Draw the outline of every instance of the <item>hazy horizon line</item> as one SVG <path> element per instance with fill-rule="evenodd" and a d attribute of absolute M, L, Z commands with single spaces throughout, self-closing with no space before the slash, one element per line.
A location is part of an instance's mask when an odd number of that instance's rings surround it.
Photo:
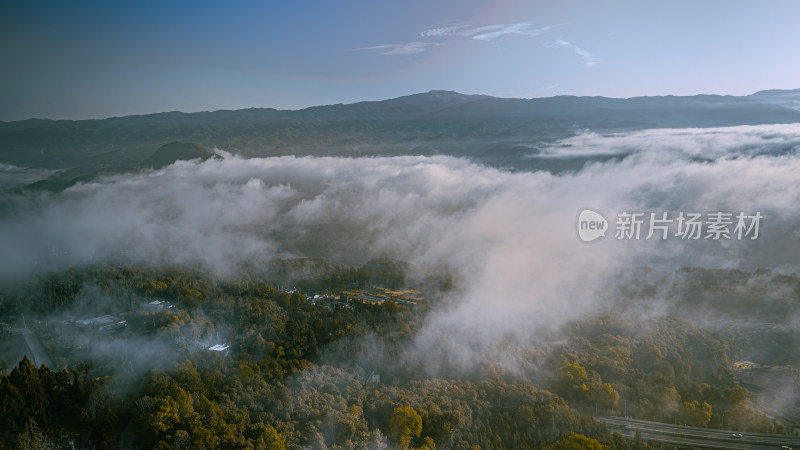
<path fill-rule="evenodd" d="M 388 98 L 374 99 L 364 99 L 348 102 L 326 103 L 314 104 L 296 108 L 279 108 L 268 106 L 253 106 L 237 108 L 229 108 L 190 110 L 169 110 L 104 116 L 68 118 L 64 117 L 29 117 L 17 119 L 0 119 L 0 123 L 7 123 L 22 122 L 32 120 L 55 121 L 84 121 L 105 120 L 173 113 L 191 114 L 241 111 L 255 109 L 260 109 L 280 111 L 302 111 L 307 109 L 343 105 L 352 105 L 364 103 L 389 101 L 412 96 L 428 94 L 440 92 L 457 94 L 465 96 L 476 96 L 507 99 L 529 100 L 562 97 L 595 98 L 601 98 L 627 100 L 638 98 L 683 97 L 706 96 L 733 97 L 745 97 L 768 92 L 785 92 L 800 91 L 800 87 L 796 88 L 771 88 L 758 90 L 749 94 L 698 93 L 681 95 L 675 94 L 661 94 L 639 95 L 624 97 L 597 95 L 562 94 L 546 96 L 519 97 L 487 94 L 483 93 L 467 93 L 446 89 L 434 89 L 423 92 L 415 92 Z"/>

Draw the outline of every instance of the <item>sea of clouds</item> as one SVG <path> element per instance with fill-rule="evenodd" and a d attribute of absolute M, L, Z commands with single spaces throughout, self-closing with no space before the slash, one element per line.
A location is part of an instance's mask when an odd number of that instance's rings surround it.
<path fill-rule="evenodd" d="M 71 267 L 121 261 L 135 264 L 192 266 L 216 275 L 233 275 L 245 264 L 264 264 L 276 257 L 316 256 L 355 266 L 375 257 L 390 257 L 410 262 L 412 281 L 446 266 L 457 283 L 418 337 L 419 348 L 440 348 L 468 366 L 470 349 L 513 340 L 528 341 L 537 330 L 550 329 L 603 307 L 602 290 L 622 275 L 642 266 L 670 270 L 689 266 L 797 271 L 800 244 L 800 156 L 800 124 L 703 129 L 664 129 L 612 135 L 584 134 L 539 148 L 535 157 L 620 156 L 588 163 L 579 171 L 554 174 L 544 171 L 510 172 L 451 157 L 314 158 L 290 157 L 247 159 L 227 154 L 223 160 L 181 161 L 160 170 L 113 176 L 70 187 L 60 193 L 10 194 L 0 198 L 0 280 L 6 282 Z M 674 218 L 679 212 L 717 213 L 762 213 L 759 239 L 685 240 L 671 235 L 667 240 L 639 239 L 614 239 L 616 215 L 623 212 L 668 213 Z M 604 214 L 611 228 L 604 238 L 589 244 L 577 239 L 577 214 L 586 206 Z"/>

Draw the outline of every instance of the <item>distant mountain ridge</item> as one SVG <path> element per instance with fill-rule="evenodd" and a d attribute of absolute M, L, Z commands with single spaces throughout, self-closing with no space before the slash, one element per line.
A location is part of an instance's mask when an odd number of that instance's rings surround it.
<path fill-rule="evenodd" d="M 385 100 L 309 107 L 301 110 L 280 110 L 265 108 L 189 113 L 174 112 L 78 121 L 37 119 L 0 123 L 0 164 L 61 170 L 56 188 L 101 174 L 141 169 L 144 161 L 163 145 L 177 141 L 209 148 L 217 147 L 246 157 L 261 157 L 287 155 L 343 156 L 414 155 L 442 154 L 470 158 L 480 162 L 504 167 L 531 169 L 531 161 L 520 157 L 530 145 L 562 139 L 587 130 L 603 133 L 659 128 L 706 127 L 792 123 L 800 122 L 800 89 L 763 91 L 747 96 L 708 95 L 619 98 L 562 96 L 530 99 L 501 98 L 484 95 L 470 95 L 449 91 L 433 91 Z M 544 170 L 561 170 L 555 165 Z M 37 187 L 47 188 L 48 182 Z"/>

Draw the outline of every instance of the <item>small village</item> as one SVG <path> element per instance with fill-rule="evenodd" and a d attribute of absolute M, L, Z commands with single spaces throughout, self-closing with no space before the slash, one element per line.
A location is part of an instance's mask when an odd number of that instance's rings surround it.
<path fill-rule="evenodd" d="M 149 298 L 140 303 L 135 311 L 107 313 L 95 316 L 90 315 L 63 319 L 35 320 L 26 321 L 22 316 L 17 327 L 6 327 L 3 332 L 10 337 L 4 350 L 6 360 L 18 360 L 27 355 L 37 367 L 42 364 L 57 369 L 66 368 L 84 355 L 91 354 L 92 346 L 112 340 L 121 340 L 135 337 L 138 333 L 128 325 L 130 319 L 138 322 L 137 330 L 149 328 L 155 329 L 159 324 L 159 313 L 178 313 L 180 308 L 165 299 Z M 393 289 L 377 286 L 360 288 L 348 288 L 336 293 L 311 293 L 306 296 L 307 301 L 315 306 L 329 310 L 340 308 L 354 309 L 354 303 L 381 304 L 392 301 L 397 306 L 413 307 L 425 298 L 417 289 Z M 226 356 L 232 345 L 231 341 L 220 338 L 219 332 L 214 332 L 212 338 L 188 340 L 177 336 L 174 343 L 176 350 L 192 353 L 203 350 Z M 295 287 L 284 289 L 287 294 L 295 294 L 300 291 Z"/>
<path fill-rule="evenodd" d="M 412 289 L 392 289 L 380 287 L 369 287 L 361 289 L 350 289 L 342 290 L 338 295 L 334 294 L 310 294 L 307 300 L 314 304 L 322 306 L 326 308 L 333 308 L 337 306 L 341 306 L 350 307 L 350 301 L 354 300 L 369 303 L 380 304 L 389 301 L 401 306 L 413 306 L 425 298 L 418 290 Z"/>

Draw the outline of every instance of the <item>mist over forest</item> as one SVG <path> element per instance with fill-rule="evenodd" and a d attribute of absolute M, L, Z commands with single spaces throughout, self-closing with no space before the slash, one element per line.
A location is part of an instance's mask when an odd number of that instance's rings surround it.
<path fill-rule="evenodd" d="M 698 437 L 714 448 L 763 442 L 762 432 L 789 445 L 800 426 L 798 328 L 800 225 L 800 94 L 796 91 L 764 91 L 748 96 L 643 97 L 627 99 L 569 96 L 524 100 L 436 91 L 388 100 L 287 111 L 260 109 L 185 114 L 176 112 L 85 121 L 30 120 L 0 123 L 0 429 L 4 448 L 68 448 L 669 448 L 664 436 L 606 420 L 615 417 L 726 431 Z M 704 229 L 695 240 L 680 235 L 678 216 L 730 214 L 726 236 Z M 580 240 L 578 214 L 589 207 L 609 221 L 605 237 L 589 243 Z M 617 234 L 621 216 L 640 213 L 644 222 L 639 238 Z M 736 236 L 736 215 L 760 218 L 759 228 Z M 667 232 L 648 237 L 650 214 L 671 219 Z"/>

